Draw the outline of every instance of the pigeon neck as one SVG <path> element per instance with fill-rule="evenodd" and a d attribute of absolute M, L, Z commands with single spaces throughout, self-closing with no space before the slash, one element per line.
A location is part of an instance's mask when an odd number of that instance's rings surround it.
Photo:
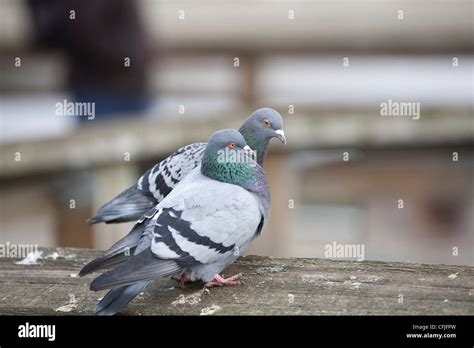
<path fill-rule="evenodd" d="M 215 180 L 240 186 L 251 192 L 258 193 L 264 192 L 267 188 L 267 180 L 262 168 L 254 161 L 253 162 L 237 161 L 232 160 L 228 161 L 220 159 L 218 155 L 209 155 L 205 154 L 202 160 L 201 171 L 202 174 L 210 178 Z"/>
<path fill-rule="evenodd" d="M 244 124 L 239 131 L 243 136 L 248 146 L 250 146 L 257 154 L 257 163 L 262 167 L 267 154 L 267 150 L 269 139 L 262 140 L 262 136 L 256 133 L 256 132 L 249 128 Z"/>

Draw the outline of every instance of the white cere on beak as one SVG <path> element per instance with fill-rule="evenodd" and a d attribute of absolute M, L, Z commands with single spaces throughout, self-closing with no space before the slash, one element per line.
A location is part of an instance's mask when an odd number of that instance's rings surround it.
<path fill-rule="evenodd" d="M 286 144 L 287 142 L 284 131 L 281 128 L 280 130 L 276 130 L 275 133 L 278 134 L 278 138 L 282 141 L 282 143 Z"/>

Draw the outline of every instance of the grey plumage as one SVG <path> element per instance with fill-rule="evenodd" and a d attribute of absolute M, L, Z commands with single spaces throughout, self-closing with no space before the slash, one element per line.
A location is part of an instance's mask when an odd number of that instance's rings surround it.
<path fill-rule="evenodd" d="M 182 180 L 157 206 L 138 221 L 130 233 L 106 252 L 104 256 L 84 267 L 87 272 L 80 271 L 82 275 L 101 268 L 117 258 L 125 247 L 134 250 L 133 256 L 125 257 L 118 262 L 116 267 L 95 279 L 91 285 L 91 290 L 112 289 L 97 306 L 96 314 L 114 314 L 126 306 L 151 280 L 179 273 L 185 273 L 193 280 L 211 281 L 217 274 L 236 260 L 239 255 L 245 251 L 253 239 L 257 237 L 268 220 L 270 199 L 266 175 L 256 162 L 233 165 L 219 163 L 214 156 L 215 152 L 233 140 L 240 152 L 246 145 L 244 139 L 237 131 L 225 130 L 216 133 L 211 137 L 201 164 Z"/>
<path fill-rule="evenodd" d="M 88 220 L 89 225 L 101 222 L 115 223 L 131 221 L 139 219 L 144 213 L 156 204 L 156 199 L 147 195 L 145 191 L 139 189 L 137 185 L 133 185 L 121 193 L 111 201 L 103 205 L 98 211 L 96 216 Z"/>
<path fill-rule="evenodd" d="M 95 306 L 94 312 L 99 315 L 113 315 L 121 310 L 141 292 L 144 290 L 149 283 L 149 281 L 143 281 L 130 285 L 116 288 L 108 292 L 100 302 Z"/>
<path fill-rule="evenodd" d="M 163 200 L 183 178 L 199 165 L 207 143 L 196 143 L 184 146 L 168 157 L 145 172 L 140 178 L 137 183 L 100 208 L 96 216 L 87 221 L 92 224 L 101 222 L 110 223 L 115 223 L 129 221 L 135 221 L 150 209 Z M 283 131 L 283 121 L 281 115 L 275 110 L 268 108 L 263 108 L 255 111 L 243 124 L 239 130 L 250 147 L 256 151 L 258 156 L 257 161 L 262 167 L 266 156 L 268 144 L 271 138 L 275 137 L 286 143 Z M 265 121 L 269 121 L 269 126 L 266 125 Z"/>
<path fill-rule="evenodd" d="M 127 260 L 130 256 L 134 254 L 136 248 L 141 240 L 145 239 L 147 235 L 143 233 L 147 227 L 147 223 L 158 211 L 157 207 L 153 207 L 146 212 L 135 224 L 131 231 L 123 238 L 117 242 L 111 247 L 100 257 L 87 264 L 80 272 L 79 275 L 83 276 L 101 269 L 109 267 Z"/>
<path fill-rule="evenodd" d="M 172 275 L 179 271 L 180 267 L 176 261 L 172 260 L 164 260 L 156 257 L 150 248 L 148 248 L 143 251 L 132 256 L 125 262 L 113 269 L 96 278 L 90 285 L 90 290 L 97 291 L 112 288 L 127 286 L 142 281 L 147 281 L 167 276 Z"/>

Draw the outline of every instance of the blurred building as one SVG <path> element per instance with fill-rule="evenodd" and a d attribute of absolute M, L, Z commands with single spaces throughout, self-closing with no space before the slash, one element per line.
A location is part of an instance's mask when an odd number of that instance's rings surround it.
<path fill-rule="evenodd" d="M 138 40 L 148 52 L 141 58 L 130 60 L 131 65 L 139 64 L 147 85 L 139 96 L 147 99 L 135 109 L 123 105 L 110 109 L 108 121 L 56 115 L 55 104 L 75 97 L 70 81 L 70 52 L 63 45 L 39 45 L 29 2 L 14 0 L 0 0 L 0 36 L 1 90 L 0 242 L 105 248 L 130 229 L 131 224 L 89 227 L 85 222 L 99 206 L 133 183 L 143 171 L 183 144 L 206 140 L 215 129 L 237 127 L 256 108 L 268 106 L 284 115 L 288 146 L 273 143 L 266 166 L 272 190 L 271 224 L 249 252 L 277 256 L 325 257 L 325 246 L 334 243 L 365 245 L 365 259 L 473 265 L 474 230 L 473 159 L 473 1 L 437 1 L 267 1 L 137 1 Z M 108 51 L 109 43 L 138 52 L 126 30 L 110 30 L 117 22 L 96 31 L 102 46 L 87 55 Z M 66 17 L 75 9 L 75 31 L 89 24 L 81 19 L 89 9 L 85 0 L 79 9 L 76 1 L 62 1 L 62 11 Z M 128 49 L 106 56 L 111 64 L 123 64 Z M 109 24 L 107 12 L 95 18 Z M 93 40 L 94 31 L 88 31 L 82 40 Z"/>

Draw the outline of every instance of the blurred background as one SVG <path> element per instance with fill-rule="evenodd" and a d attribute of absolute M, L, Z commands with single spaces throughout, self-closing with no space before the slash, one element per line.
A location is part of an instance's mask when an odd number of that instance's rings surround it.
<path fill-rule="evenodd" d="M 474 236 L 473 147 L 474 130 L 473 101 L 473 4 L 472 0 L 322 1 L 260 1 L 56 0 L 0 0 L 0 146 L 0 242 L 106 249 L 130 229 L 132 224 L 88 226 L 85 221 L 104 203 L 135 182 L 145 170 L 184 144 L 206 140 L 215 129 L 238 127 L 251 112 L 260 107 L 273 107 L 283 115 L 288 146 L 273 140 L 265 167 L 269 176 L 272 193 L 272 221 L 248 253 L 289 257 L 324 257 L 326 244 L 364 244 L 366 259 L 473 265 Z M 420 118 L 381 116 L 381 103 L 390 101 L 420 103 Z M 58 115 L 57 102 L 95 102 L 94 117 Z"/>

